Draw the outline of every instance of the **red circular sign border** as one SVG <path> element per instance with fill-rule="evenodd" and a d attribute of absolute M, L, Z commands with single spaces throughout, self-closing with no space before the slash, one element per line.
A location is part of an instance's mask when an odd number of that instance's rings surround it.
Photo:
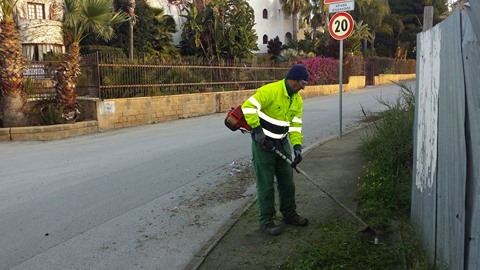
<path fill-rule="evenodd" d="M 353 30 L 354 25 L 354 21 L 352 17 L 349 13 L 345 12 L 338 12 L 333 15 L 329 22 L 329 30 L 331 37 L 337 40 L 342 40 L 346 38 L 350 35 Z M 348 19 L 350 23 L 350 25 L 349 29 L 346 33 L 346 34 L 342 36 L 338 36 L 334 34 L 334 32 L 332 28 L 332 23 L 337 17 L 342 16 L 342 15 Z"/>

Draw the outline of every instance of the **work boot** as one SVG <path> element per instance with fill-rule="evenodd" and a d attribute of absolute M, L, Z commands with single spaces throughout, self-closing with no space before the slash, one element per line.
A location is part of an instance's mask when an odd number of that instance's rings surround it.
<path fill-rule="evenodd" d="M 309 222 L 307 218 L 301 216 L 296 213 L 294 213 L 285 218 L 284 217 L 284 222 L 291 225 L 305 227 L 303 226 L 307 226 Z"/>
<path fill-rule="evenodd" d="M 260 225 L 260 229 L 265 233 L 270 235 L 277 236 L 281 234 L 281 230 L 280 226 L 278 226 L 272 221 L 266 224 L 262 224 Z"/>

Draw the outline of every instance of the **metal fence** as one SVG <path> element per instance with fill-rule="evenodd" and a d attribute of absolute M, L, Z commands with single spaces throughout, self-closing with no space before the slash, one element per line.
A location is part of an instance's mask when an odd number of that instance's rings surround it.
<path fill-rule="evenodd" d="M 77 84 L 77 96 L 92 97 L 104 99 L 183 94 L 191 93 L 227 91 L 250 89 L 255 89 L 267 83 L 283 79 L 293 63 L 279 63 L 237 62 L 233 61 L 211 62 L 184 58 L 180 60 L 165 62 L 158 58 L 146 57 L 139 57 L 132 61 L 123 56 L 95 53 L 82 56 L 81 71 Z M 402 73 L 415 73 L 415 60 L 401 60 L 385 58 L 370 58 L 365 61 L 360 57 L 347 57 L 344 66 L 344 78 L 343 83 L 348 83 L 348 77 L 354 75 L 367 77 L 367 84 L 373 84 L 373 77 L 386 71 Z M 52 78 L 58 62 L 33 62 L 28 64 L 24 75 L 28 78 L 39 79 Z M 338 70 L 333 70 L 333 79 L 327 83 L 338 84 Z M 47 93 L 45 86 L 40 86 L 40 92 Z"/>
<path fill-rule="evenodd" d="M 480 83 L 480 70 L 477 65 L 480 61 L 480 1 L 470 1 L 471 7 L 463 11 L 457 10 L 445 20 L 433 28 L 417 35 L 418 45 L 417 57 L 419 61 L 417 77 L 416 107 L 414 133 L 414 151 L 411 218 L 417 232 L 424 244 L 435 269 L 464 269 L 469 270 L 480 269 L 480 115 L 480 93 L 478 87 Z"/>
<path fill-rule="evenodd" d="M 283 78 L 291 64 L 265 65 L 250 63 L 218 63 L 190 62 L 180 61 L 176 63 L 158 63 L 158 59 L 137 58 L 132 62 L 127 59 L 110 55 L 91 54 L 83 56 L 82 67 L 82 75 L 78 83 L 79 95 L 96 96 L 103 98 L 121 98 L 143 96 L 170 95 L 192 93 L 249 89 L 254 89 L 264 84 Z"/>
<path fill-rule="evenodd" d="M 57 67 L 59 62 L 55 61 L 29 61 L 25 63 L 25 67 L 23 71 L 24 78 L 26 78 L 25 83 L 25 91 L 30 98 L 35 99 L 40 99 L 52 97 L 55 93 L 53 87 L 53 80 L 54 73 Z"/>

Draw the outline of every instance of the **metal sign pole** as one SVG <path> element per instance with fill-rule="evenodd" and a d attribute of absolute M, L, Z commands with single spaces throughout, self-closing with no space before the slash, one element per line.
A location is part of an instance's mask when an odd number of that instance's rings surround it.
<path fill-rule="evenodd" d="M 331 36 L 335 39 L 340 41 L 339 66 L 339 93 L 340 107 L 339 105 L 340 115 L 340 138 L 342 138 L 342 131 L 343 127 L 342 120 L 342 106 L 343 84 L 343 40 L 349 36 L 353 32 L 354 21 L 350 14 L 345 12 L 338 12 L 330 19 L 329 24 L 329 31 Z M 329 0 L 332 1 L 351 1 L 349 0 Z"/>
<path fill-rule="evenodd" d="M 342 138 L 342 105 L 343 81 L 343 40 L 340 40 L 340 46 L 339 65 L 339 107 L 340 113 L 339 111 L 340 119 L 340 138 Z"/>

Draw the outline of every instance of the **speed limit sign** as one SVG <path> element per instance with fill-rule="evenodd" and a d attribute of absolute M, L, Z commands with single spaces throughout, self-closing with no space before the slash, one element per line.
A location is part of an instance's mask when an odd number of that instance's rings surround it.
<path fill-rule="evenodd" d="M 348 37 L 351 33 L 353 29 L 354 23 L 353 19 L 349 13 L 343 12 L 338 12 L 333 15 L 329 22 L 329 30 L 330 34 L 334 39 L 338 40 L 342 40 Z"/>

